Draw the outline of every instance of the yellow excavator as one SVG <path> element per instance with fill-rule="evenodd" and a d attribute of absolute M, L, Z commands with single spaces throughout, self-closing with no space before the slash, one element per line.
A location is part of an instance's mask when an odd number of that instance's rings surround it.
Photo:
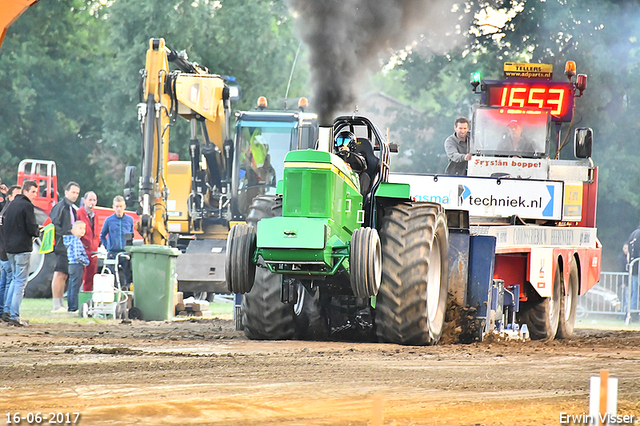
<path fill-rule="evenodd" d="M 238 90 L 231 82 L 231 78 L 209 73 L 208 68 L 188 60 L 185 51 L 177 52 L 168 48 L 163 38 L 154 38 L 149 41 L 145 68 L 141 73 L 141 98 L 138 107 L 138 116 L 142 138 L 141 157 L 141 170 L 139 182 L 135 182 L 136 166 L 127 167 L 125 182 L 125 198 L 130 206 L 136 202 L 134 187 L 138 184 L 137 200 L 141 216 L 135 227 L 146 243 L 177 246 L 185 251 L 190 246 L 188 256 L 180 256 L 177 267 L 182 291 L 220 291 L 224 282 L 224 256 L 218 263 L 216 254 L 223 252 L 230 224 L 226 212 L 230 201 L 229 186 L 233 153 L 233 143 L 230 130 L 231 102 Z M 190 122 L 189 161 L 169 160 L 169 130 L 179 116 Z M 177 70 L 170 70 L 169 63 L 173 64 Z"/>
<path fill-rule="evenodd" d="M 223 77 L 209 73 L 205 67 L 188 60 L 185 52 L 177 52 L 166 47 L 164 39 L 150 39 L 145 69 L 142 73 L 142 98 L 138 108 L 138 115 L 142 137 L 142 166 L 139 198 L 142 216 L 136 227 L 146 244 L 167 244 L 170 232 L 188 232 L 194 234 L 215 233 L 217 228 L 226 235 L 226 225 L 220 216 L 226 197 L 225 172 L 232 156 L 229 121 L 231 100 L 230 88 Z M 191 134 L 189 145 L 190 162 L 169 161 L 169 129 L 175 122 L 178 115 L 190 122 Z M 169 62 L 175 64 L 179 71 L 170 71 Z M 191 182 L 178 182 L 186 178 Z"/>
<path fill-rule="evenodd" d="M 226 241 L 229 230 L 234 224 L 244 222 L 252 200 L 258 195 L 275 193 L 278 180 L 282 180 L 284 157 L 290 150 L 311 148 L 317 138 L 317 115 L 300 111 L 269 111 L 260 106 L 256 111 L 239 112 L 235 114 L 235 139 L 232 135 L 231 103 L 238 98 L 240 90 L 231 77 L 210 74 L 207 68 L 189 60 L 185 52 L 177 52 L 167 47 L 163 39 L 155 38 L 149 41 L 145 68 L 141 73 L 141 92 L 138 115 L 142 138 L 140 179 L 136 182 L 136 167 L 128 166 L 125 179 L 125 197 L 131 205 L 138 201 L 141 217 L 136 226 L 146 244 L 168 245 L 179 248 L 182 254 L 176 260 L 176 270 L 179 291 L 194 293 L 228 293 L 225 278 Z M 190 122 L 189 159 L 181 162 L 169 155 L 169 128 L 181 117 Z M 169 70 L 170 63 L 176 70 Z"/>

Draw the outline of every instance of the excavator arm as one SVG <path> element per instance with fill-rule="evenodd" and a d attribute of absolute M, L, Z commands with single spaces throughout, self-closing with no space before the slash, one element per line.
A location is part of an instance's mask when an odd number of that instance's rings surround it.
<path fill-rule="evenodd" d="M 4 0 L 0 2 L 0 46 L 1 46 L 8 28 L 25 10 L 40 0 Z"/>
<path fill-rule="evenodd" d="M 166 47 L 164 39 L 151 39 L 147 53 L 142 88 L 142 101 L 137 109 L 142 135 L 142 166 L 139 197 L 143 215 L 136 226 L 147 244 L 165 244 L 168 238 L 167 221 L 167 202 L 169 194 L 167 183 L 167 168 L 169 148 L 169 129 L 179 115 L 191 123 L 191 137 L 189 146 L 191 169 L 191 187 L 188 199 L 190 230 L 194 233 L 202 232 L 202 220 L 205 215 L 205 198 L 215 189 L 219 192 L 227 175 L 226 165 L 231 164 L 230 135 L 230 104 L 229 89 L 221 76 L 209 74 L 206 68 L 189 61 L 183 51 L 178 53 Z M 204 138 L 202 150 L 215 151 L 225 158 L 222 165 L 224 170 L 216 170 L 218 178 L 211 181 L 207 180 L 201 165 L 201 146 L 198 135 Z M 170 71 L 169 62 L 174 63 L 180 71 Z"/>

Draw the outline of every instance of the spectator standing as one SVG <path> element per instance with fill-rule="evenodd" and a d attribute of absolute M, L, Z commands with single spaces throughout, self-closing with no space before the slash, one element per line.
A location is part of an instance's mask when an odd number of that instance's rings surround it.
<path fill-rule="evenodd" d="M 627 313 L 631 310 L 638 310 L 638 262 L 633 267 L 631 272 L 630 295 L 630 300 L 626 303 Z M 630 235 L 628 241 L 629 263 L 630 263 L 635 259 L 640 257 L 640 224 Z M 628 290 L 625 294 L 629 294 Z"/>
<path fill-rule="evenodd" d="M 628 272 L 629 255 L 628 250 L 628 243 L 625 242 L 622 246 L 622 251 L 618 256 L 616 260 L 616 266 L 615 271 L 624 273 Z M 620 285 L 618 295 L 622 302 L 622 306 L 626 308 L 626 304 L 628 289 L 627 285 L 628 283 L 628 277 L 626 274 L 620 277 Z"/>
<path fill-rule="evenodd" d="M 67 250 L 69 278 L 69 284 L 67 294 L 68 311 L 72 313 L 77 313 L 78 309 L 78 294 L 82 280 L 84 270 L 85 266 L 89 265 L 89 259 L 81 239 L 85 235 L 86 229 L 86 225 L 82 220 L 77 220 L 72 227 L 72 235 L 65 235 L 63 238 Z"/>
<path fill-rule="evenodd" d="M 3 225 L 5 240 L 5 248 L 13 272 L 13 276 L 8 295 L 11 299 L 9 325 L 24 326 L 29 325 L 20 318 L 20 308 L 28 278 L 30 257 L 32 249 L 33 239 L 39 235 L 40 228 L 36 220 L 33 201 L 38 194 L 38 187 L 35 181 L 28 180 L 23 183 L 22 194 L 18 194 L 8 206 L 3 216 Z"/>
<path fill-rule="evenodd" d="M 617 259 L 616 271 L 619 272 L 627 272 L 628 270 L 629 257 L 628 248 L 628 243 L 624 243 L 622 247 L 622 251 L 619 255 Z"/>
<path fill-rule="evenodd" d="M 83 291 L 92 291 L 93 287 L 93 278 L 97 271 L 97 258 L 92 256 L 98 249 L 100 242 L 100 236 L 98 231 L 100 228 L 98 218 L 93 209 L 97 204 L 97 195 L 92 191 L 88 191 L 84 196 L 84 204 L 77 212 L 77 216 L 78 220 L 83 221 L 86 225 L 86 232 L 81 239 L 86 251 L 87 256 L 89 259 L 89 265 L 85 267 L 82 282 L 82 287 Z"/>
<path fill-rule="evenodd" d="M 64 306 L 63 296 L 66 282 L 68 276 L 68 266 L 67 251 L 63 241 L 64 235 L 71 235 L 72 226 L 76 219 L 77 212 L 74 204 L 79 195 L 80 187 L 76 182 L 69 182 L 65 188 L 65 197 L 56 204 L 52 209 L 50 213 L 50 217 L 55 227 L 55 238 L 54 253 L 56 254 L 57 260 L 51 285 L 52 289 L 53 303 L 53 313 L 60 313 L 68 311 Z"/>
<path fill-rule="evenodd" d="M 466 176 L 468 163 L 472 157 L 469 151 L 469 142 L 468 138 L 469 124 L 468 120 L 463 117 L 459 117 L 454 122 L 454 133 L 445 140 L 444 145 L 445 151 L 449 161 L 445 173 L 449 175 L 461 175 Z"/>
<path fill-rule="evenodd" d="M 118 194 L 113 201 L 113 207 L 115 213 L 107 218 L 104 223 L 100 235 L 100 240 L 108 252 L 108 259 L 115 259 L 118 253 L 123 253 L 127 238 L 126 234 L 133 234 L 133 219 L 129 216 L 125 215 L 125 210 L 126 204 L 124 198 Z M 131 276 L 129 263 L 121 258 L 119 268 L 124 271 L 125 279 L 125 288 L 131 283 Z M 115 271 L 113 273 L 120 273 Z"/>
<path fill-rule="evenodd" d="M 8 189 L 6 185 L 2 183 L 2 179 L 0 177 L 0 210 L 3 210 L 9 202 L 8 197 Z"/>
<path fill-rule="evenodd" d="M 10 318 L 10 301 L 4 296 L 8 295 L 8 290 L 12 280 L 12 273 L 11 264 L 8 259 L 4 244 L 4 233 L 2 228 L 0 227 L 0 264 L 1 268 L 0 275 L 0 313 L 3 321 L 8 322 Z M 17 185 L 13 185 L 8 188 L 5 205 L 0 214 L 0 226 L 2 223 L 2 218 L 8 205 L 15 197 L 17 195 L 21 193 L 21 187 Z"/>

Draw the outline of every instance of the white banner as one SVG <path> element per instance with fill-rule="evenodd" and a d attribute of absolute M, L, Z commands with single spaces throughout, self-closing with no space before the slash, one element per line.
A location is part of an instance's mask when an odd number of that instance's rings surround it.
<path fill-rule="evenodd" d="M 496 248 L 515 247 L 533 247 L 537 246 L 556 247 L 577 247 L 596 248 L 596 228 L 533 226 L 471 226 L 470 231 L 472 235 L 488 235 L 496 237 Z"/>
<path fill-rule="evenodd" d="M 507 177 L 527 179 L 540 179 L 544 180 L 548 178 L 549 166 L 549 158 L 540 159 L 522 158 L 491 157 L 475 156 L 468 163 L 468 176 L 498 177 Z"/>
<path fill-rule="evenodd" d="M 516 215 L 524 219 L 562 220 L 563 182 L 513 179 L 472 177 L 403 174 L 392 173 L 389 178 L 389 182 L 400 183 L 406 183 L 410 185 L 412 198 L 416 201 L 425 201 L 436 202 L 449 209 L 469 210 L 470 216 L 483 217 L 508 217 Z"/>

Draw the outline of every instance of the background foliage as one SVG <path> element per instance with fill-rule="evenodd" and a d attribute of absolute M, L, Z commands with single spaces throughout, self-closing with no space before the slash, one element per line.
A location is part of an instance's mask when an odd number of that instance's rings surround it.
<path fill-rule="evenodd" d="M 57 161 L 60 186 L 70 180 L 79 181 L 83 190 L 92 189 L 99 194 L 99 204 L 104 205 L 121 191 L 124 166 L 139 164 L 140 142 L 136 106 L 139 101 L 139 71 L 143 68 L 150 37 L 161 37 L 175 50 L 186 50 L 190 59 L 209 68 L 211 73 L 233 76 L 243 90 L 243 97 L 235 107 L 239 109 L 250 109 L 259 95 L 266 95 L 274 106 L 282 103 L 299 42 L 293 35 L 292 19 L 283 2 L 252 1 L 248 2 L 229 1 L 79 0 L 41 0 L 25 12 L 10 28 L 0 51 L 0 88 L 3 98 L 0 108 L 0 173 L 6 182 L 14 182 L 18 163 L 23 158 L 51 159 Z M 170 133 L 170 151 L 185 154 L 188 143 L 188 123 L 180 120 Z M 289 96 L 300 96 L 307 79 L 307 68 L 304 60 L 298 60 Z"/>
<path fill-rule="evenodd" d="M 125 165 L 139 163 L 140 138 L 137 126 L 139 70 L 144 67 L 145 52 L 151 37 L 163 37 L 172 49 L 187 51 L 190 59 L 208 67 L 212 73 L 234 76 L 244 92 L 235 109 L 250 109 L 258 95 L 267 95 L 273 107 L 281 105 L 299 42 L 294 33 L 294 18 L 283 0 L 221 1 L 205 0 L 41 0 L 11 26 L 0 51 L 0 175 L 6 183 L 14 182 L 18 162 L 25 157 L 56 160 L 61 185 L 71 179 L 98 193 L 101 206 L 122 190 L 122 172 Z M 451 3 L 450 12 L 470 17 L 471 27 L 462 28 L 462 37 L 438 40 L 439 45 L 449 46 L 446 52 L 430 50 L 431 40 L 421 37 L 404 52 L 394 52 L 393 62 L 381 57 L 380 72 L 372 77 L 368 89 L 386 92 L 405 105 L 394 109 L 392 128 L 402 150 L 393 161 L 397 170 L 438 173 L 447 165 L 441 143 L 452 132 L 453 120 L 460 115 L 469 116 L 472 105 L 478 100 L 468 85 L 470 73 L 480 71 L 485 78 L 500 78 L 503 61 L 528 61 L 554 64 L 555 80 L 561 80 L 565 61 L 576 60 L 579 72 L 589 74 L 589 86 L 584 96 L 578 100 L 575 122 L 562 128 L 563 136 L 578 126 L 591 126 L 595 133 L 594 160 L 600 168 L 598 226 L 605 249 L 605 266 L 611 266 L 621 244 L 639 221 L 640 162 L 636 160 L 640 122 L 635 116 L 640 98 L 640 85 L 634 84 L 640 67 L 640 3 L 636 0 L 531 1 L 469 0 Z M 295 71 L 289 97 L 310 96 L 309 72 L 304 45 Z M 183 153 L 188 140 L 186 121 L 171 130 L 171 151 Z M 572 157 L 567 147 L 560 157 Z"/>

